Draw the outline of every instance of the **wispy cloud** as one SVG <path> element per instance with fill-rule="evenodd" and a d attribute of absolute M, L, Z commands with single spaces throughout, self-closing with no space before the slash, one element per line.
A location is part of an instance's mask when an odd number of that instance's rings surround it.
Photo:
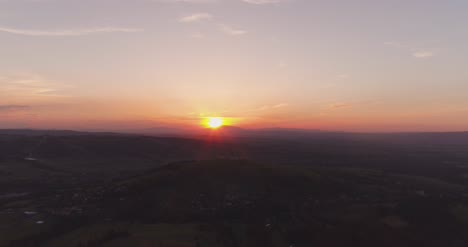
<path fill-rule="evenodd" d="M 329 106 L 331 107 L 328 108 L 334 109 L 345 108 L 349 108 L 353 106 L 350 104 L 340 103 L 336 103 Z"/>
<path fill-rule="evenodd" d="M 220 24 L 218 25 L 221 31 L 227 35 L 233 36 L 237 36 L 244 35 L 248 33 L 246 30 L 238 29 L 239 28 L 234 28 L 225 24 Z"/>
<path fill-rule="evenodd" d="M 196 13 L 181 17 L 178 22 L 185 23 L 191 23 L 205 21 L 210 21 L 214 19 L 214 17 L 212 14 L 200 12 L 201 13 Z M 227 35 L 232 36 L 238 36 L 247 34 L 247 31 L 242 29 L 232 27 L 232 26 L 225 24 L 220 23 L 222 24 L 216 24 L 221 32 Z M 193 36 L 191 37 L 198 38 L 202 37 L 202 35 L 191 35 Z"/>
<path fill-rule="evenodd" d="M 435 53 L 431 51 L 415 51 L 417 52 L 413 52 L 412 56 L 416 58 L 429 58 L 435 56 Z"/>
<path fill-rule="evenodd" d="M 179 20 L 180 23 L 191 23 L 205 21 L 212 21 L 214 18 L 213 14 L 201 12 L 200 13 L 196 13 L 181 17 Z M 247 34 L 247 31 L 242 29 L 232 27 L 232 26 L 225 24 L 219 23 L 221 24 L 216 24 L 221 32 L 227 35 L 232 36 L 238 36 Z M 204 35 L 200 33 L 192 33 L 191 37 L 194 38 L 200 38 L 204 37 Z"/>
<path fill-rule="evenodd" d="M 205 35 L 203 33 L 199 32 L 192 32 L 190 35 L 191 38 L 196 39 L 201 39 L 205 38 Z"/>
<path fill-rule="evenodd" d="M 213 16 L 211 14 L 207 13 L 193 13 L 195 14 L 188 15 L 183 17 L 179 19 L 179 22 L 186 23 L 198 22 L 200 21 L 209 20 L 213 19 Z"/>
<path fill-rule="evenodd" d="M 417 58 L 421 58 L 421 59 L 433 57 L 436 55 L 434 51 L 427 49 L 422 49 L 409 46 L 404 44 L 400 42 L 394 41 L 390 41 L 388 42 L 384 42 L 384 45 L 399 49 L 406 50 L 410 53 L 412 57 Z"/>
<path fill-rule="evenodd" d="M 276 109 L 286 107 L 290 105 L 287 103 L 279 103 L 281 104 L 277 104 L 271 107 L 274 108 Z"/>
<path fill-rule="evenodd" d="M 0 113 L 5 112 L 19 111 L 28 109 L 31 106 L 23 105 L 0 105 Z"/>
<path fill-rule="evenodd" d="M 145 30 L 141 29 L 133 28 L 107 27 L 94 28 L 76 29 L 51 30 L 20 29 L 16 28 L 4 27 L 0 26 L 0 32 L 8 33 L 13 34 L 19 35 L 34 36 L 81 36 L 94 34 L 105 33 L 114 33 L 118 32 L 127 33 L 141 32 Z"/>
<path fill-rule="evenodd" d="M 62 83 L 52 82 L 47 80 L 43 77 L 38 75 L 13 75 L 11 76 L 0 76 L 0 95 L 6 95 L 3 97 L 11 97 L 48 96 L 64 96 L 62 90 L 68 86 Z"/>
<path fill-rule="evenodd" d="M 262 111 L 273 110 L 287 107 L 290 105 L 287 103 L 277 103 L 279 104 L 271 105 L 264 105 L 255 109 L 249 111 L 251 112 Z"/>

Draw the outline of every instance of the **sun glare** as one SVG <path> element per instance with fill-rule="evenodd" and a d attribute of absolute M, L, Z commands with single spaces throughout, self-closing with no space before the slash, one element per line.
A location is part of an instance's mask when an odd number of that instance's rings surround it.
<path fill-rule="evenodd" d="M 207 126 L 212 129 L 216 129 L 222 127 L 224 123 L 223 119 L 218 117 L 212 117 L 207 119 Z"/>

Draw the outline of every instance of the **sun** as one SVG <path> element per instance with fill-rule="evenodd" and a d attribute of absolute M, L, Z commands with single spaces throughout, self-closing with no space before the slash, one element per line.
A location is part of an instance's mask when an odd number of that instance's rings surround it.
<path fill-rule="evenodd" d="M 212 129 L 217 129 L 223 126 L 224 124 L 224 120 L 222 118 L 216 117 L 209 117 L 211 118 L 207 118 L 207 122 L 206 122 L 208 127 Z"/>

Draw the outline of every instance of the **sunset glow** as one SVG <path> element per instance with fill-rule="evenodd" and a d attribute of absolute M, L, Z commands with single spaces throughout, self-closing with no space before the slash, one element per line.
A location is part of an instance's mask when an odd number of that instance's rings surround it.
<path fill-rule="evenodd" d="M 292 246 L 422 246 L 439 247 L 468 245 L 468 72 L 468 0 L 0 0 L 0 194 L 0 246 L 29 246 L 33 245 L 130 247 L 143 245 L 209 247 Z"/>
<path fill-rule="evenodd" d="M 223 126 L 224 124 L 224 120 L 222 118 L 216 117 L 211 117 L 206 119 L 206 126 L 212 129 L 217 129 Z"/>
<path fill-rule="evenodd" d="M 292 128 L 366 132 L 371 131 L 455 131 L 468 129 L 468 70 L 464 69 L 468 63 L 468 34 L 460 23 L 468 23 L 468 1 L 424 1 L 424 12 L 421 1 L 363 1 L 358 4 L 352 1 L 249 1 L 245 0 L 189 1 L 166 0 L 162 1 L 53 1 L 0 1 L 0 85 L 0 128 L 43 128 L 93 130 L 135 130 L 159 128 L 200 128 L 200 118 L 208 116 L 223 116 L 223 124 L 244 128 Z M 225 120 L 242 119 L 232 123 Z"/>

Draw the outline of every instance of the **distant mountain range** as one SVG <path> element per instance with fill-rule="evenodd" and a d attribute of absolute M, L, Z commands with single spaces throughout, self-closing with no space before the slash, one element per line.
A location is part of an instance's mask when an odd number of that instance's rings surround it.
<path fill-rule="evenodd" d="M 211 136 L 215 136 L 222 139 L 242 138 L 271 139 L 302 141 L 313 140 L 319 141 L 322 140 L 353 140 L 376 141 L 383 141 L 392 143 L 405 144 L 468 144 L 468 132 L 411 132 L 389 133 L 366 133 L 338 132 L 315 130 L 299 129 L 277 128 L 253 129 L 247 129 L 231 126 L 226 126 L 218 130 L 204 129 L 198 132 L 174 128 L 161 128 L 143 129 L 120 131 L 102 131 L 96 130 L 86 131 L 64 130 L 21 129 L 0 129 L 0 134 L 40 136 L 44 135 L 55 136 L 100 135 L 139 135 L 169 137 L 180 137 L 194 139 L 205 138 Z"/>

